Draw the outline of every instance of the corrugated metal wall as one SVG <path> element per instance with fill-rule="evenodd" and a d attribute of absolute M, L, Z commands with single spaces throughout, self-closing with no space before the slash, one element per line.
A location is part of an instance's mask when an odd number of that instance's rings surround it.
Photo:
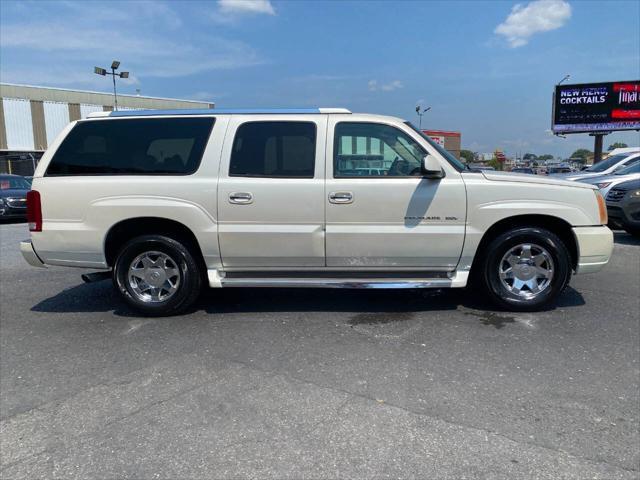
<path fill-rule="evenodd" d="M 12 158 L 25 152 L 32 152 L 37 158 L 57 136 L 69 122 L 85 118 L 92 112 L 109 111 L 113 109 L 114 98 L 111 93 L 92 92 L 0 83 L 0 158 Z M 214 108 L 214 103 L 125 95 L 119 95 L 118 102 L 121 110 L 150 109 L 197 108 Z M 5 170 L 0 164 L 0 172 Z"/>
<path fill-rule="evenodd" d="M 67 103 L 55 102 L 48 102 L 43 102 L 45 123 L 46 131 L 47 145 L 50 145 L 57 136 L 70 121 L 69 114 L 69 108 Z"/>
<path fill-rule="evenodd" d="M 3 105 L 7 144 L 8 150 L 34 150 L 34 138 L 30 100 L 7 98 L 2 98 Z"/>
<path fill-rule="evenodd" d="M 87 118 L 87 117 L 89 113 L 98 112 L 102 112 L 104 108 L 100 105 L 86 104 L 81 104 L 80 107 L 81 118 Z"/>

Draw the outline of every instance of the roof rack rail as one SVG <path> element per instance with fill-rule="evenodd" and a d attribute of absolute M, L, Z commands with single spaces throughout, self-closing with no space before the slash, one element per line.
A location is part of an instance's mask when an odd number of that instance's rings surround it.
<path fill-rule="evenodd" d="M 151 116 L 182 115 L 208 115 L 227 114 L 232 115 L 255 114 L 318 114 L 337 113 L 352 114 L 347 108 L 303 108 L 273 109 L 224 109 L 214 108 L 212 109 L 190 109 L 160 110 L 123 110 L 108 112 L 96 112 L 101 115 L 90 114 L 89 117 L 107 116 L 112 117 Z"/>

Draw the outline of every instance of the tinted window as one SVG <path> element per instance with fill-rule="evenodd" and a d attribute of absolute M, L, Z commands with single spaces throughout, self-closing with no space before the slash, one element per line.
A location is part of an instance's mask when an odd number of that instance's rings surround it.
<path fill-rule="evenodd" d="M 334 177 L 375 177 L 386 176 L 401 177 L 421 175 L 421 161 L 426 152 L 413 139 L 397 128 L 382 124 L 341 122 L 335 126 L 334 147 Z"/>
<path fill-rule="evenodd" d="M 154 119 L 132 119 L 91 121 L 78 123 L 65 139 L 55 154 L 47 170 L 47 175 L 65 175 L 172 174 L 183 175 L 195 172 L 198 167 L 214 121 L 214 118 L 156 118 Z"/>
<path fill-rule="evenodd" d="M 229 171 L 229 176 L 313 178 L 314 174 L 316 135 L 316 127 L 314 123 L 284 121 L 282 122 L 248 122 L 241 125 L 238 129 L 234 140 Z"/>

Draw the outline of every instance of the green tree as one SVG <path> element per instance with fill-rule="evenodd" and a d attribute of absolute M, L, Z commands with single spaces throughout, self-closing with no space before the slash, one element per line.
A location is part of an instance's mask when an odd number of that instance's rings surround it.
<path fill-rule="evenodd" d="M 545 154 L 537 157 L 537 159 L 540 161 L 551 160 L 555 157 L 553 155 L 549 154 Z"/>
<path fill-rule="evenodd" d="M 523 160 L 534 160 L 538 158 L 535 154 L 529 153 L 525 153 L 523 157 Z"/>
<path fill-rule="evenodd" d="M 460 151 L 460 157 L 467 163 L 473 162 L 475 159 L 476 154 L 472 151 L 464 149 Z"/>
<path fill-rule="evenodd" d="M 625 143 L 621 142 L 615 142 L 611 144 L 610 144 L 608 148 L 608 151 L 611 151 L 617 148 L 625 148 L 629 146 Z"/>
<path fill-rule="evenodd" d="M 493 157 L 488 163 L 488 165 L 492 167 L 496 170 L 503 170 L 503 163 L 499 161 L 496 157 Z"/>
<path fill-rule="evenodd" d="M 569 158 L 579 159 L 577 158 L 582 159 L 583 162 L 586 162 L 588 158 L 593 156 L 593 152 L 587 149 L 582 148 L 584 149 L 579 149 L 572 153 L 571 157 Z"/>

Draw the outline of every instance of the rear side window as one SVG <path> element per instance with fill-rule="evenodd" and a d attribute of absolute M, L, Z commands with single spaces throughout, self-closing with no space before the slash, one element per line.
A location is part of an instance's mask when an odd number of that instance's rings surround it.
<path fill-rule="evenodd" d="M 314 173 L 316 138 L 316 124 L 311 122 L 301 122 L 283 121 L 281 122 L 248 122 L 241 125 L 238 129 L 234 140 L 230 163 L 229 176 L 288 178 L 313 178 Z"/>
<path fill-rule="evenodd" d="M 80 122 L 72 130 L 55 153 L 47 170 L 47 175 L 184 175 L 194 173 L 199 165 L 214 122 L 214 118 L 157 118 L 153 119 L 126 119 Z"/>

